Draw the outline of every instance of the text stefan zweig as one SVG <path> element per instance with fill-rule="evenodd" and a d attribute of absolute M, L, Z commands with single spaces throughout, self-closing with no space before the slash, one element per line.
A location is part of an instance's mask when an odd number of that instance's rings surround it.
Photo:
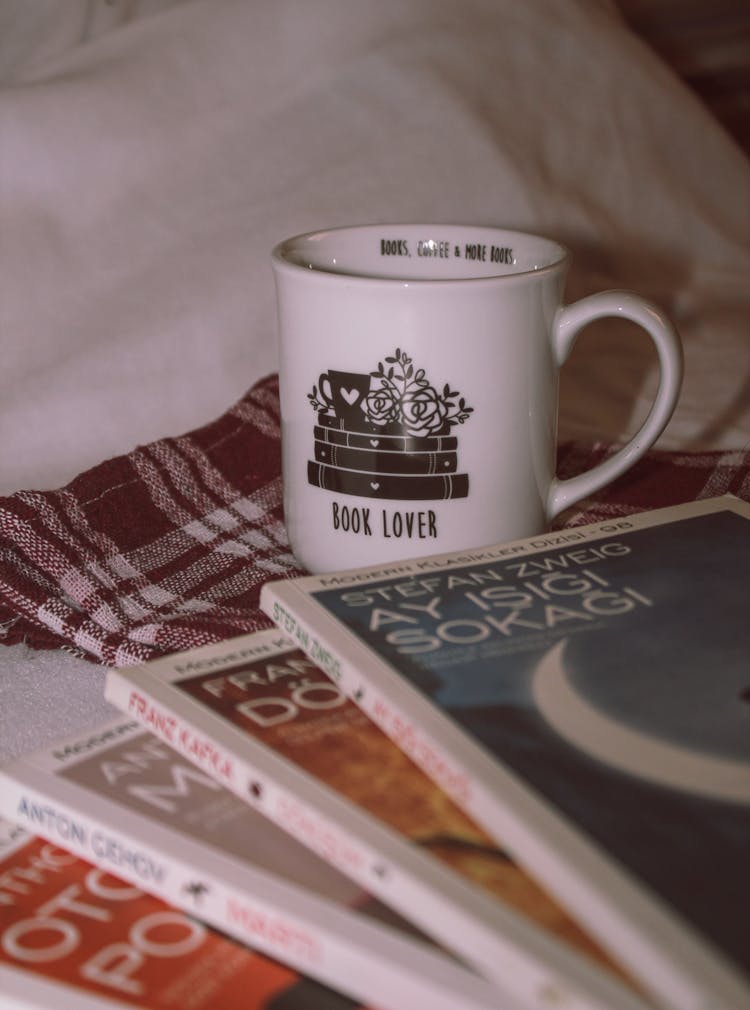
<path fill-rule="evenodd" d="M 432 577 L 416 579 L 341 593 L 340 599 L 350 608 L 370 608 L 366 623 L 370 632 L 383 633 L 386 641 L 405 654 L 432 652 L 446 645 L 474 645 L 498 635 L 507 638 L 525 633 L 537 633 L 591 623 L 629 613 L 639 606 L 653 606 L 653 601 L 633 587 L 617 586 L 589 566 L 597 561 L 629 554 L 631 549 L 619 542 L 539 560 L 528 559 L 509 564 L 502 570 L 487 567 L 472 571 L 450 571 Z"/>

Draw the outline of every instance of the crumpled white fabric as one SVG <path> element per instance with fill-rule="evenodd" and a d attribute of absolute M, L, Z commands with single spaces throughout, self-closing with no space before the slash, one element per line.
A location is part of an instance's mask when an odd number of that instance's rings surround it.
<path fill-rule="evenodd" d="M 750 264 L 750 164 L 693 95 L 626 27 L 612 5 L 601 0 L 549 4 L 546 0 L 380 0 L 376 5 L 334 0 L 77 1 L 5 0 L 0 23 L 0 447 L 0 491 L 57 486 L 85 468 L 148 439 L 181 432 L 216 417 L 259 376 L 275 368 L 275 310 L 268 251 L 279 238 L 310 228 L 369 221 L 426 220 L 501 224 L 549 233 L 575 251 L 570 298 L 601 287 L 630 287 L 660 301 L 685 336 L 688 372 L 680 410 L 662 445 L 743 445 L 749 437 L 748 268 Z M 562 435 L 617 437 L 646 408 L 654 382 L 652 353 L 639 335 L 610 326 L 583 340 L 563 381 Z"/>

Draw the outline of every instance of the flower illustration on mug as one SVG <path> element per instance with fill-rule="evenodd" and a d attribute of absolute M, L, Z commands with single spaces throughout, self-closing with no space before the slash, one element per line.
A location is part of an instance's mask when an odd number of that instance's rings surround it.
<path fill-rule="evenodd" d="M 449 405 L 447 401 L 440 397 L 435 389 L 429 387 L 405 393 L 402 403 L 402 411 L 404 424 L 410 434 L 416 435 L 433 433 L 440 430 L 449 419 Z"/>
<path fill-rule="evenodd" d="M 377 425 L 382 425 L 400 419 L 398 397 L 394 391 L 385 387 L 379 387 L 369 392 L 362 402 L 363 410 L 370 421 Z"/>
<path fill-rule="evenodd" d="M 376 428 L 397 427 L 409 435 L 417 437 L 436 434 L 455 424 L 463 424 L 473 411 L 462 396 L 446 383 L 441 392 L 429 383 L 424 368 L 415 368 L 411 356 L 397 347 L 393 356 L 387 356 L 369 376 L 370 382 L 369 388 L 358 403 L 357 408 L 361 412 L 362 420 Z M 315 411 L 326 412 L 331 406 L 328 396 L 314 386 L 308 397 Z"/>
<path fill-rule="evenodd" d="M 415 369 L 411 357 L 397 348 L 394 356 L 386 357 L 384 362 L 379 362 L 377 370 L 370 373 L 377 385 L 370 393 L 368 399 L 379 404 L 388 400 L 392 405 L 391 412 L 387 420 L 398 420 L 409 433 L 416 436 L 432 434 L 444 428 L 445 424 L 463 424 L 473 410 L 458 393 L 445 384 L 441 393 L 428 382 L 424 368 Z M 376 414 L 370 414 L 370 418 L 374 424 L 386 423 Z"/>

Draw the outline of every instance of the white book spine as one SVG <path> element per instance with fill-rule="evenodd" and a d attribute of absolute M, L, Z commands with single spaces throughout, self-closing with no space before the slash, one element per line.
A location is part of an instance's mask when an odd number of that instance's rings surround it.
<path fill-rule="evenodd" d="M 297 889 L 283 909 L 264 896 L 259 873 L 258 888 L 238 888 L 233 881 L 201 865 L 184 862 L 172 854 L 91 815 L 82 805 L 58 802 L 54 788 L 42 789 L 0 771 L 0 814 L 87 861 L 160 898 L 263 953 L 365 1004 L 374 1003 L 388 1010 L 410 1010 L 421 1006 L 444 1010 L 520 1010 L 519 1004 L 492 984 L 419 943 L 398 938 L 389 930 L 362 921 L 357 915 L 327 915 L 323 903 Z M 189 898 L 199 880 L 202 895 L 198 911 Z M 112 866 L 112 847 L 120 847 L 116 868 Z"/>
<path fill-rule="evenodd" d="M 339 821 L 321 814 L 320 809 L 306 799 L 303 790 L 287 788 L 257 762 L 252 763 L 226 747 L 212 734 L 206 733 L 197 723 L 163 702 L 142 682 L 136 688 L 126 674 L 115 669 L 108 672 L 104 696 L 124 713 L 136 719 L 157 737 L 261 812 L 273 822 L 329 863 L 373 893 L 379 882 L 390 876 L 390 867 L 385 865 L 383 853 L 352 831 L 347 831 Z M 247 741 L 255 750 L 261 747 L 253 741 Z M 281 765 L 281 759 L 271 759 L 272 764 Z M 191 702 L 185 701 L 185 708 L 193 707 Z"/>
<path fill-rule="evenodd" d="M 199 724 L 204 718 L 201 704 L 185 698 L 166 702 L 154 692 L 166 690 L 161 683 L 154 688 L 137 672 L 111 670 L 107 675 L 106 698 L 159 737 L 296 838 L 482 972 L 534 1010 L 548 1010 L 553 1000 L 564 1001 L 567 1010 L 645 1010 L 644 1000 L 602 968 L 567 947 L 504 904 L 465 881 L 457 873 L 411 843 L 319 785 L 237 729 L 226 728 L 227 735 L 241 734 L 241 744 L 233 750 Z M 245 758 L 249 751 L 258 757 L 253 763 Z M 264 803 L 258 804 L 253 797 L 262 794 Z"/>

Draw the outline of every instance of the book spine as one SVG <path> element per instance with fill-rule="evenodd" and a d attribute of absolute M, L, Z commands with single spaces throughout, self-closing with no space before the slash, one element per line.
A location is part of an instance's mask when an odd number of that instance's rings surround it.
<path fill-rule="evenodd" d="M 337 646 L 340 636 L 334 629 L 327 634 L 321 629 L 331 624 L 305 618 L 305 611 L 316 606 L 297 590 L 292 583 L 270 582 L 261 587 L 260 607 L 332 680 L 350 698 L 420 767 L 430 776 L 443 791 L 471 816 L 481 818 L 482 811 L 478 809 L 474 795 L 476 785 L 470 772 L 402 709 L 392 702 L 355 664 L 348 661 Z"/>
<path fill-rule="evenodd" d="M 252 762 L 219 743 L 215 734 L 207 734 L 196 722 L 185 718 L 141 683 L 134 687 L 126 673 L 111 669 L 106 677 L 105 698 L 265 816 L 288 834 L 444 945 L 449 946 L 484 973 L 505 984 L 511 966 L 515 971 L 514 983 L 524 996 L 542 987 L 549 969 L 525 947 L 530 935 L 525 921 L 399 836 L 394 839 L 390 831 L 298 769 L 286 769 L 288 778 L 284 783 L 283 761 L 260 742 L 242 739 L 246 747 L 264 753 L 265 761 Z"/>
<path fill-rule="evenodd" d="M 341 447 L 317 440 L 314 445 L 315 461 L 324 464 L 349 470 L 378 474 L 430 475 L 455 473 L 457 466 L 457 453 L 425 452 L 393 452 Z"/>
<path fill-rule="evenodd" d="M 577 954 L 565 948 L 513 910 L 478 889 L 400 836 L 393 840 L 389 831 L 362 814 L 355 806 L 334 795 L 333 811 L 326 802 L 327 789 L 303 775 L 294 790 L 279 783 L 281 760 L 275 777 L 257 763 L 253 764 L 218 742 L 215 733 L 210 735 L 154 695 L 141 681 L 135 686 L 124 671 L 109 670 L 105 691 L 106 698 L 232 791 L 302 843 L 469 962 L 489 978 L 508 988 L 529 1007 L 548 1010 L 543 994 L 551 990 L 564 994 L 568 1010 L 644 1010 L 641 1001 L 631 1001 L 626 990 Z M 347 824 L 356 826 L 348 831 L 341 825 L 345 808 Z M 243 740 L 249 746 L 268 751 L 265 745 Z"/>
<path fill-rule="evenodd" d="M 419 1005 L 440 1010 L 519 1010 L 518 1005 L 489 983 L 417 943 L 401 941 L 380 928 L 368 928 L 352 918 L 350 930 L 336 930 L 329 925 L 282 912 L 200 866 L 188 864 L 126 832 L 118 831 L 83 808 L 85 803 L 60 803 L 55 797 L 54 781 L 45 790 L 27 784 L 0 770 L 0 815 L 121 879 L 148 892 L 259 951 L 367 1005 L 372 1001 L 389 1010 L 410 1010 Z"/>
<path fill-rule="evenodd" d="M 300 797 L 299 792 L 286 788 L 258 765 L 244 759 L 201 730 L 194 722 L 179 715 L 140 683 L 137 687 L 116 670 L 110 670 L 106 680 L 105 697 L 123 712 L 134 718 L 165 743 L 204 771 L 316 854 L 374 894 L 378 889 L 378 882 L 392 874 L 393 869 L 375 847 L 369 846 L 353 833 L 347 831 L 330 816 L 323 816 L 315 806 Z"/>
<path fill-rule="evenodd" d="M 192 915 L 286 964 L 308 973 L 324 959 L 321 942 L 304 924 L 296 922 L 267 904 L 258 902 L 252 897 L 229 889 L 221 879 L 199 867 L 185 863 L 132 835 L 119 831 L 76 806 L 58 802 L 52 788 L 46 791 L 24 785 L 0 771 L 0 814 L 57 846 Z"/>
<path fill-rule="evenodd" d="M 328 427 L 315 426 L 314 431 L 314 439 L 336 445 L 359 449 L 416 453 L 453 451 L 457 450 L 458 440 L 456 436 L 442 435 L 417 437 L 375 433 L 359 433 Z"/>
<path fill-rule="evenodd" d="M 430 475 L 378 474 L 341 469 L 311 460 L 308 464 L 307 475 L 309 484 L 328 491 L 378 499 L 413 501 L 448 500 L 468 497 L 468 474 L 434 474 Z"/>

